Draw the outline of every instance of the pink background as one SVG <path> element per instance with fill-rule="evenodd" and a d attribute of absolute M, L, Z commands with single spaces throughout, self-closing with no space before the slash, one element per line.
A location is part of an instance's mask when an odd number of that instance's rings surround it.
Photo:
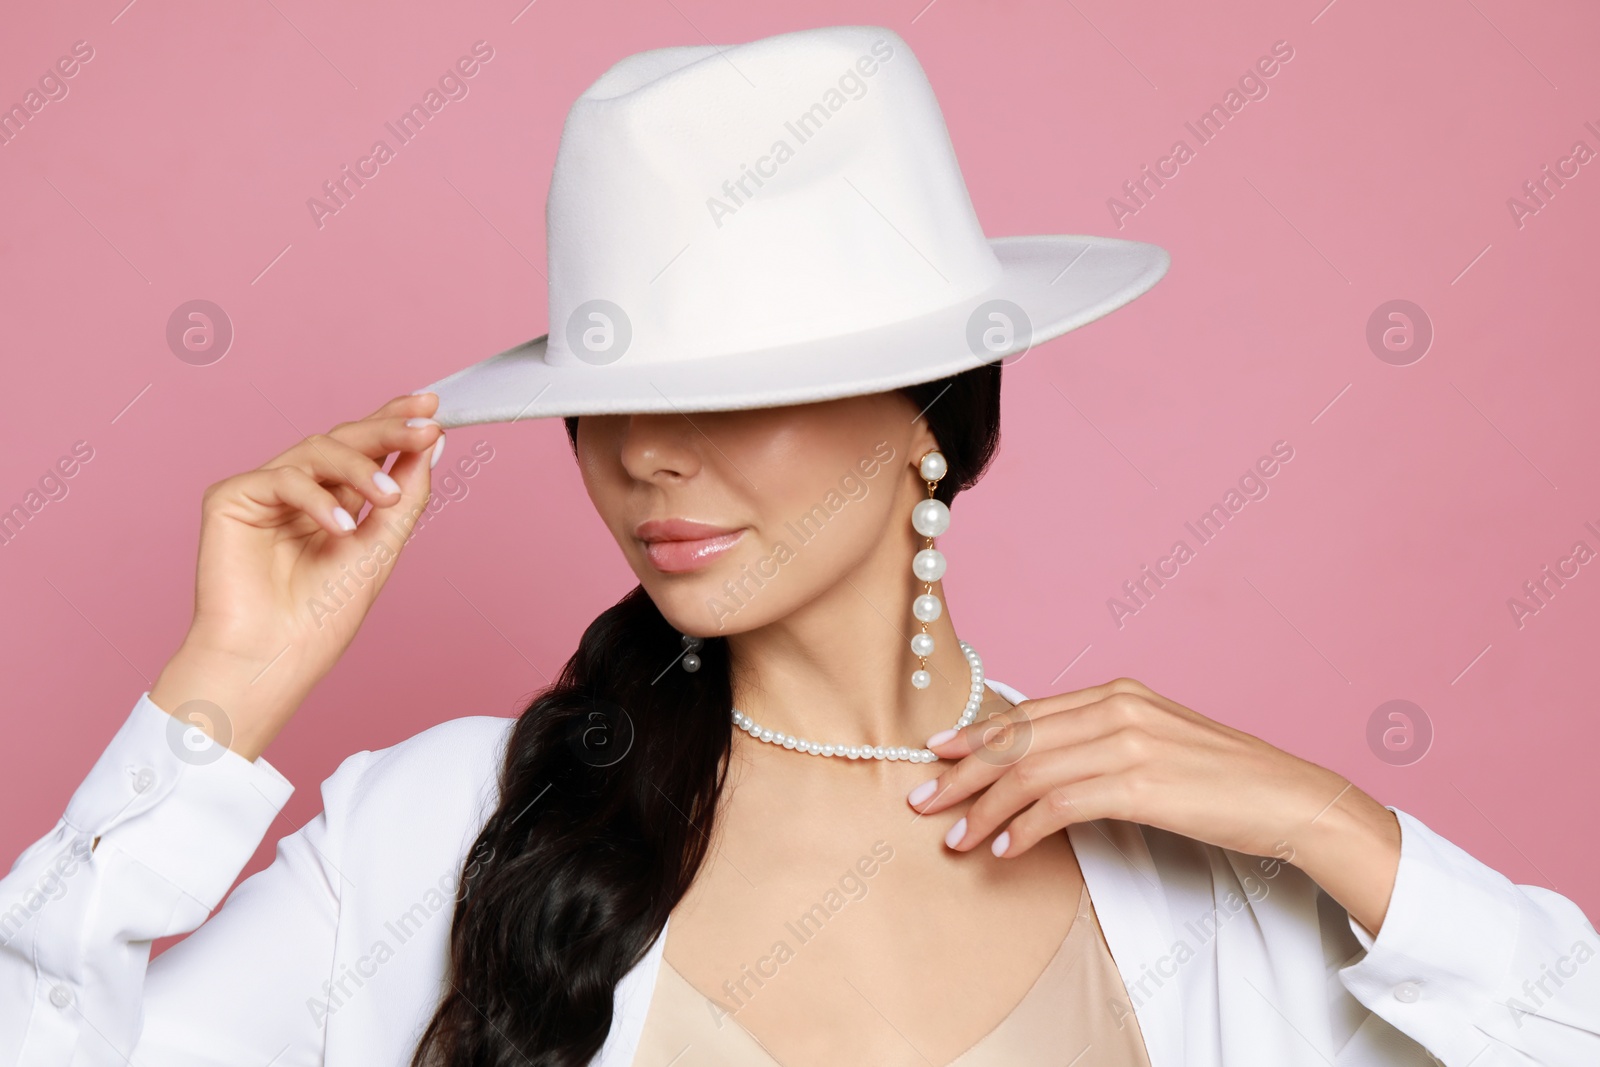
<path fill-rule="evenodd" d="M 0 866 L 51 826 L 96 755 L 179 641 L 187 624 L 201 489 L 331 424 L 545 330 L 543 201 L 562 116 L 577 93 L 623 54 L 664 45 L 738 41 L 825 23 L 881 23 L 904 36 L 930 75 L 988 233 L 1106 233 L 1161 243 L 1174 257 L 1167 279 L 1128 309 L 1030 353 L 1006 373 L 1004 454 L 989 478 L 957 505 L 947 585 L 960 628 L 1000 679 L 1036 696 L 1132 674 L 1187 705 L 1338 770 L 1521 882 L 1553 887 L 1600 915 L 1600 857 L 1593 848 L 1600 564 L 1589 563 L 1519 628 L 1507 601 L 1580 540 L 1600 550 L 1600 483 L 1592 309 L 1600 163 L 1589 163 L 1519 228 L 1506 201 L 1600 126 L 1597 16 L 1571 1 L 1525 9 L 1511 2 L 1127 4 L 1098 0 L 996 3 L 618 3 L 204 3 L 107 0 L 18 7 L 0 34 L 0 105 L 17 101 L 80 39 L 95 55 L 0 153 L 0 298 L 9 414 L 0 459 L 0 510 L 15 504 L 81 439 L 94 456 L 0 553 L 7 725 L 0 785 Z M 487 440 L 495 455 L 425 527 L 356 644 L 267 754 L 299 788 L 250 869 L 321 807 L 317 784 L 351 751 L 390 745 L 443 718 L 516 712 L 571 651 L 585 623 L 634 583 L 584 496 L 557 421 L 455 431 L 446 460 Z M 478 39 L 495 55 L 426 129 L 319 231 L 305 204 Z M 1295 457 L 1136 614 L 1116 625 L 1106 601 L 1188 532 L 1184 529 L 1280 439 Z M 1280 39 L 1293 60 L 1120 229 L 1106 203 L 1176 140 Z M 206 367 L 180 362 L 166 344 L 168 316 L 193 298 L 220 304 L 237 333 L 227 356 Z M 1436 332 L 1426 356 L 1402 367 L 1378 359 L 1365 340 L 1368 316 L 1394 298 L 1420 304 Z M 1368 746 L 1368 718 L 1393 698 L 1420 705 L 1435 734 L 1423 759 L 1395 766 Z"/>

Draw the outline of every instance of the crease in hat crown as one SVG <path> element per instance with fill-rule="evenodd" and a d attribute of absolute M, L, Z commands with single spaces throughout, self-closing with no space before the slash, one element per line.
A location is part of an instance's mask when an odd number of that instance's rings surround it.
<path fill-rule="evenodd" d="M 973 210 L 937 101 L 912 50 L 891 29 L 829 26 L 727 47 L 695 46 L 658 49 L 626 57 L 599 77 L 573 106 L 564 125 L 547 204 L 550 331 L 545 361 L 554 366 L 595 362 L 581 346 L 597 301 L 608 318 L 620 310 L 629 338 L 616 364 L 662 363 L 791 345 L 917 318 L 954 305 L 992 286 L 1002 271 Z"/>

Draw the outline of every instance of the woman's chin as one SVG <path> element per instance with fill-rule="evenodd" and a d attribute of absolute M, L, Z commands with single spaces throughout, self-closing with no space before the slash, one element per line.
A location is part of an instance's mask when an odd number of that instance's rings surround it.
<path fill-rule="evenodd" d="M 663 615 L 675 628 L 688 635 L 703 637 L 726 636 L 758 627 L 782 612 L 772 589 L 759 586 L 732 560 L 720 560 L 705 568 L 672 574 L 655 572 L 641 576 L 641 582 Z"/>

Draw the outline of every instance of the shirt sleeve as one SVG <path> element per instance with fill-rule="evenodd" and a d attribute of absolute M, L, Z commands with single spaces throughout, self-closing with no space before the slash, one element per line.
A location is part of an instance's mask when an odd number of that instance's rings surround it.
<path fill-rule="evenodd" d="M 1338 972 L 1343 985 L 1368 1009 L 1423 1046 L 1448 1067 L 1500 1065 L 1567 1065 L 1600 1063 L 1600 937 L 1578 906 L 1562 895 L 1540 887 L 1515 884 L 1402 811 L 1392 808 L 1401 826 L 1401 859 L 1386 916 L 1376 939 L 1351 916 L 1347 922 L 1365 952 Z"/>
<path fill-rule="evenodd" d="M 224 1063 L 321 1064 L 321 1020 L 305 1006 L 329 976 L 339 898 L 336 835 L 331 829 L 369 752 L 352 756 L 322 785 L 326 810 L 304 828 L 280 841 L 274 864 L 241 884 L 217 915 L 207 922 L 295 788 L 264 759 L 248 760 L 160 709 L 144 693 L 80 786 L 54 828 L 24 851 L 0 884 L 0 1064 L 20 1066 L 160 1064 L 164 1067 Z M 151 963 L 152 939 L 196 931 Z"/>

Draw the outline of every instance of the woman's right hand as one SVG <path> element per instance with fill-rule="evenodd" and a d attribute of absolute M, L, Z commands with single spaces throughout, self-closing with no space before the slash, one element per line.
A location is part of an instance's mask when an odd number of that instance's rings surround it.
<path fill-rule="evenodd" d="M 394 398 L 367 417 L 307 438 L 255 470 L 231 476 L 209 487 L 203 498 L 193 622 L 179 650 L 166 665 L 150 692 L 151 702 L 249 759 L 256 758 L 347 648 L 388 577 L 430 495 L 430 469 L 443 446 L 443 429 L 431 419 L 439 399 L 429 393 Z M 400 453 L 388 475 L 381 468 L 390 453 Z M 356 526 L 354 518 L 369 501 L 373 508 Z"/>

